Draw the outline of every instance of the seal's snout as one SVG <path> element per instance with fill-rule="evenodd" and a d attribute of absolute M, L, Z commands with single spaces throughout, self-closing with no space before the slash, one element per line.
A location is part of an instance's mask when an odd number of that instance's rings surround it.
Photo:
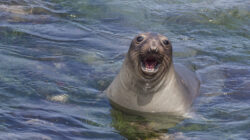
<path fill-rule="evenodd" d="M 148 45 L 145 45 L 145 50 L 143 54 L 141 56 L 141 69 L 144 74 L 148 75 L 152 75 L 158 72 L 160 66 L 162 62 L 162 55 L 160 53 L 161 49 L 159 43 L 159 41 L 157 41 L 153 38 L 149 38 L 148 41 L 149 42 Z"/>

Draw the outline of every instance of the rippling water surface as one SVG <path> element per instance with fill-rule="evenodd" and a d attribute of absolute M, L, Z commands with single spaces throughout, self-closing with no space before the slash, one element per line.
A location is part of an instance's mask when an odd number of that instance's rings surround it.
<path fill-rule="evenodd" d="M 250 27 L 250 1 L 244 0 L 109 0 L 0 0 L 0 139 L 27 139 L 31 140 L 38 139 L 54 140 L 73 139 L 117 139 L 150 138 L 165 134 L 175 138 L 190 139 L 250 139 Z M 129 115 L 112 108 L 102 91 L 107 87 L 118 72 L 129 46 L 131 39 L 138 33 L 147 31 L 160 33 L 169 37 L 173 41 L 174 55 L 174 61 L 185 65 L 196 72 L 202 81 L 200 96 L 193 105 L 195 117 L 183 119 L 164 117 L 155 118 Z"/>

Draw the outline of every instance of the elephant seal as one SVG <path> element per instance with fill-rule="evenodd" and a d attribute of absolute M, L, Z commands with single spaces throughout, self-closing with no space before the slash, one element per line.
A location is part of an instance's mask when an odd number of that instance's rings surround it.
<path fill-rule="evenodd" d="M 195 73 L 180 65 L 173 63 L 172 54 L 172 46 L 168 38 L 162 35 L 154 33 L 142 33 L 135 37 L 132 41 L 129 49 L 119 73 L 108 88 L 106 89 L 106 93 L 112 105 L 115 105 L 123 109 L 143 113 L 170 113 L 178 115 L 183 115 L 189 111 L 192 103 L 199 93 L 200 83 Z"/>

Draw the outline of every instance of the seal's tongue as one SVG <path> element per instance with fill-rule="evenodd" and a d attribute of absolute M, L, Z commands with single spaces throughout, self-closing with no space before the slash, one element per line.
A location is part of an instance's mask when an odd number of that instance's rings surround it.
<path fill-rule="evenodd" d="M 145 60 L 144 63 L 146 68 L 149 69 L 154 69 L 157 63 L 157 61 L 153 58 L 149 58 Z"/>

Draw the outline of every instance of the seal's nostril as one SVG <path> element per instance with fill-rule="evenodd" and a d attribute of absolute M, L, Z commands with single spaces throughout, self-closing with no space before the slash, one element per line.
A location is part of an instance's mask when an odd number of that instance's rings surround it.
<path fill-rule="evenodd" d="M 151 46 L 150 48 L 149 46 L 148 53 L 152 52 Z"/>
<path fill-rule="evenodd" d="M 149 52 L 156 53 L 158 52 L 158 48 L 154 46 L 152 46 L 149 48 Z"/>
<path fill-rule="evenodd" d="M 155 52 L 158 53 L 158 48 L 156 48 Z"/>

